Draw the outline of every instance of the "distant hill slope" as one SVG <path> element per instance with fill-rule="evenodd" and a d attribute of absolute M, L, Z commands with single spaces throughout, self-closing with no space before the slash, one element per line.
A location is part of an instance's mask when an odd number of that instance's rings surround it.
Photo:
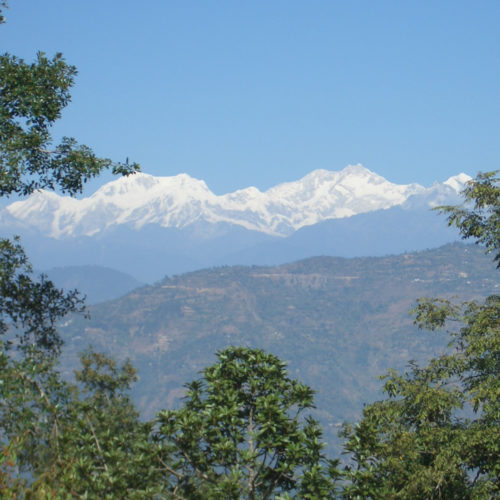
<path fill-rule="evenodd" d="M 76 289 L 86 296 L 86 304 L 93 304 L 119 298 L 134 289 L 144 285 L 128 274 L 108 268 L 97 266 L 70 266 L 68 267 L 58 267 L 50 269 L 44 272 L 58 287 L 66 289 Z"/>
<path fill-rule="evenodd" d="M 417 298 L 423 296 L 455 297 L 466 300 L 486 296 L 498 290 L 499 283 L 491 260 L 477 247 L 452 244 L 439 249 L 386 257 L 349 259 L 326 257 L 318 257 L 276 267 L 220 267 L 167 278 L 155 285 L 140 288 L 117 300 L 91 307 L 91 321 L 75 316 L 61 331 L 67 342 L 63 369 L 69 373 L 75 366 L 75 354 L 90 343 L 121 358 L 129 356 L 138 368 L 140 379 L 135 390 L 135 398 L 142 411 L 150 417 L 158 409 L 175 405 L 183 392 L 183 384 L 198 376 L 198 371 L 214 361 L 214 352 L 229 345 L 244 345 L 263 348 L 276 354 L 288 362 L 290 372 L 317 390 L 318 414 L 327 428 L 330 442 L 335 439 L 337 425 L 346 419 L 353 419 L 360 411 L 363 403 L 374 399 L 381 385 L 376 377 L 391 367 L 402 368 L 412 359 L 423 360 L 443 349 L 447 342 L 446 335 L 417 331 L 408 312 Z"/>

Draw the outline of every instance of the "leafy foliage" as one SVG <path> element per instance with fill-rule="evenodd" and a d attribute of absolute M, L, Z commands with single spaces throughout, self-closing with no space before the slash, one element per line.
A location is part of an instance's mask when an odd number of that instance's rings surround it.
<path fill-rule="evenodd" d="M 326 460 L 322 454 L 321 429 L 312 417 L 302 417 L 302 413 L 313 406 L 313 390 L 287 376 L 284 363 L 274 356 L 257 349 L 233 347 L 217 353 L 218 362 L 203 371 L 204 378 L 190 383 L 183 407 L 178 410 L 162 411 L 157 418 L 159 428 L 157 439 L 160 444 L 166 468 L 170 493 L 176 498 L 284 498 L 292 495 L 301 498 L 333 498 L 336 470 L 334 462 Z"/>
<path fill-rule="evenodd" d="M 59 433 L 57 447 L 48 483 L 75 496 L 86 498 L 142 498 L 153 497 L 159 489 L 155 464 L 155 449 L 150 440 L 151 423 L 140 423 L 138 414 L 127 394 L 131 384 L 136 378 L 134 369 L 127 360 L 119 368 L 114 360 L 91 349 L 81 355 L 82 369 L 76 372 L 77 379 L 82 385 L 82 395 L 77 393 L 68 404 L 68 412 Z M 47 469 L 46 462 L 43 469 Z"/>
<path fill-rule="evenodd" d="M 50 461 L 53 439 L 59 432 L 61 421 L 65 416 L 70 395 L 70 389 L 60 378 L 55 366 L 62 342 L 56 330 L 56 322 L 67 313 L 83 311 L 83 302 L 75 290 L 65 294 L 43 276 L 36 280 L 32 275 L 31 267 L 18 240 L 0 239 L 0 333 L 4 336 L 0 343 L 0 445 L 5 457 L 1 466 L 3 478 L 0 482 L 2 495 L 16 497 L 17 493 L 27 488 L 26 476 L 18 473 L 33 474 Z"/>
<path fill-rule="evenodd" d="M 17 341 L 17 347 L 21 349 L 35 344 L 49 355 L 55 355 L 59 353 L 62 342 L 56 331 L 55 325 L 58 319 L 71 312 L 84 312 L 84 303 L 77 291 L 64 292 L 58 289 L 43 275 L 38 279 L 33 279 L 32 270 L 25 253 L 17 238 L 12 240 L 0 239 L 0 333 L 5 335 L 9 330 L 14 330 Z M 6 349 L 12 346 L 12 340 L 2 344 Z"/>
<path fill-rule="evenodd" d="M 451 339 L 449 351 L 434 358 L 422 369 L 413 363 L 405 374 L 401 375 L 394 371 L 385 376 L 384 390 L 388 398 L 365 407 L 361 421 L 355 425 L 346 425 L 342 433 L 346 439 L 345 449 L 353 461 L 345 470 L 349 482 L 344 491 L 345 498 L 434 498 L 438 499 L 461 498 L 497 498 L 500 493 L 500 297 L 492 294 L 482 304 L 474 301 L 456 305 L 442 299 L 421 299 L 416 306 L 416 322 L 421 328 L 434 329 L 448 328 Z M 498 180 L 493 173 L 479 174 L 477 179 L 469 183 L 465 191 L 466 202 L 475 201 L 473 208 L 455 207 L 441 208 L 449 214 L 449 223 L 459 226 L 464 237 L 474 237 L 489 250 L 496 251 L 500 248 L 497 215 L 500 209 L 500 191 L 496 187 Z"/>
<path fill-rule="evenodd" d="M 52 147 L 51 127 L 60 116 L 63 109 L 70 101 L 70 91 L 76 75 L 76 68 L 66 64 L 61 54 L 56 54 L 51 60 L 40 52 L 34 63 L 28 64 L 24 60 L 8 54 L 0 55 L 0 196 L 8 195 L 12 193 L 27 194 L 42 188 L 54 189 L 59 187 L 64 193 L 74 194 L 81 191 L 84 183 L 110 167 L 114 173 L 127 175 L 138 170 L 139 166 L 134 163 L 114 163 L 110 160 L 98 158 L 89 147 L 77 144 L 76 139 L 64 137 L 59 145 Z"/>
<path fill-rule="evenodd" d="M 125 393 L 135 379 L 135 372 L 129 361 L 118 369 L 114 361 L 92 350 L 82 355 L 82 370 L 77 373 L 77 379 L 83 386 L 82 393 L 74 386 L 62 380 L 56 366 L 62 342 L 56 330 L 56 322 L 69 312 L 80 311 L 84 304 L 76 292 L 64 293 L 43 277 L 39 280 L 33 280 L 30 266 L 18 241 L 0 240 L 0 323 L 5 339 L 0 342 L 0 449 L 2 453 L 0 463 L 0 491 L 3 498 L 32 495 L 36 498 L 52 498 L 50 491 L 57 491 L 59 495 L 79 495 L 94 498 L 132 498 L 141 492 L 145 494 L 152 488 L 149 473 L 154 462 L 151 457 L 154 448 L 149 437 L 151 425 L 140 423 L 133 405 Z"/>
<path fill-rule="evenodd" d="M 114 361 L 91 350 L 82 354 L 82 370 L 76 374 L 82 385 L 81 394 L 77 387 L 62 381 L 52 361 L 48 361 L 33 349 L 32 356 L 17 362 L 6 356 L 1 357 L 2 369 L 0 427 L 7 440 L 3 447 L 5 454 L 3 495 L 9 486 L 42 499 L 45 491 L 55 491 L 58 495 L 87 498 L 144 498 L 158 490 L 155 472 L 154 449 L 150 437 L 151 424 L 141 423 L 135 410 L 126 393 L 136 374 L 128 361 L 118 369 Z M 27 475 L 19 476 L 14 469 Z M 32 481 L 22 480 L 30 475 Z"/>
<path fill-rule="evenodd" d="M 108 358 L 91 351 L 82 356 L 83 368 L 78 376 L 83 388 L 83 397 L 76 387 L 62 380 L 55 364 L 63 343 L 56 329 L 57 322 L 70 312 L 82 312 L 85 304 L 76 291 L 65 292 L 58 289 L 44 275 L 36 280 L 19 240 L 2 238 L 0 242 L 0 401 L 0 493 L 3 498 L 71 498 L 75 495 L 94 498 L 131 497 L 129 490 L 147 492 L 143 486 L 149 479 L 142 446 L 148 441 L 150 427 L 139 422 L 137 413 L 125 393 L 135 376 L 132 366 L 126 362 L 119 370 Z M 38 189 L 58 189 L 71 195 L 81 191 L 83 184 L 107 168 L 118 174 L 128 175 L 140 168 L 134 163 L 117 163 L 97 157 L 88 146 L 80 145 L 73 138 L 63 138 L 59 145 L 53 146 L 51 128 L 69 102 L 76 69 L 65 62 L 60 53 L 50 59 L 40 52 L 32 64 L 9 54 L 0 55 L 0 197 L 15 194 L 26 195 Z M 0 23 L 4 22 L 3 12 L 8 3 L 0 1 Z"/>
<path fill-rule="evenodd" d="M 0 0 L 0 24 L 3 24 L 5 21 L 5 17 L 3 14 L 3 10 L 7 8 L 7 4 L 6 0 L 2 0 L 1 2 Z"/>
<path fill-rule="evenodd" d="M 448 214 L 448 225 L 457 227 L 464 239 L 473 238 L 477 243 L 485 246 L 488 252 L 493 252 L 497 267 L 500 267 L 500 180 L 498 176 L 499 170 L 483 173 L 479 173 L 474 181 L 469 183 L 462 192 L 465 203 L 461 206 L 443 206 L 435 208 L 441 212 Z"/>
<path fill-rule="evenodd" d="M 4 484 L 8 491 L 9 482 L 20 488 L 27 488 L 27 477 L 34 474 L 36 469 L 46 463 L 53 439 L 58 430 L 62 413 L 56 411 L 68 398 L 67 386 L 60 381 L 52 360 L 47 358 L 35 345 L 25 350 L 21 359 L 13 359 L 4 348 L 0 354 L 0 446 L 4 451 L 7 458 L 3 465 L 9 465 L 10 479 Z"/>

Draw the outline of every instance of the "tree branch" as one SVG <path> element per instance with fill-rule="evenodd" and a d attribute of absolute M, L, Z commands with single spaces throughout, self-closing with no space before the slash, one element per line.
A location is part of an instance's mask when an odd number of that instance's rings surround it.
<path fill-rule="evenodd" d="M 109 472 L 108 467 L 105 460 L 104 459 L 103 452 L 102 450 L 98 439 L 93 426 L 90 420 L 86 414 L 85 418 L 89 426 L 98 450 L 101 455 L 101 460 L 103 464 L 104 468 L 107 473 Z"/>

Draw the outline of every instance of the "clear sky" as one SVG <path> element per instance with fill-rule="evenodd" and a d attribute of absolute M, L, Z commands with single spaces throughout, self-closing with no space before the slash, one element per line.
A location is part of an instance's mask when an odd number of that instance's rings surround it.
<path fill-rule="evenodd" d="M 317 168 L 339 170 L 348 164 L 359 163 L 394 182 L 430 184 L 461 172 L 471 174 L 500 167 L 500 1 L 302 0 L 145 0 L 10 0 L 6 24 L 0 27 L 0 49 L 31 60 L 39 49 L 50 55 L 60 51 L 79 71 L 72 102 L 56 128 L 56 134 L 72 136 L 94 148 L 98 154 L 120 160 L 129 157 L 153 175 L 173 175 L 183 172 L 204 180 L 217 195 L 252 185 L 264 190 L 282 181 L 296 180 Z"/>

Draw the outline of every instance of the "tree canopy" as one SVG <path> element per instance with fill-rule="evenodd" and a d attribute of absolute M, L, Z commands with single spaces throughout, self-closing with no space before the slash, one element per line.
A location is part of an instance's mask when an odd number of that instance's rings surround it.
<path fill-rule="evenodd" d="M 156 439 L 160 443 L 165 462 L 170 461 L 172 473 L 167 477 L 170 493 L 175 496 L 194 499 L 243 498 L 253 499 L 286 498 L 290 495 L 300 498 L 333 498 L 335 490 L 336 463 L 325 458 L 322 453 L 321 429 L 317 421 L 303 413 L 313 407 L 313 391 L 307 386 L 287 376 L 284 363 L 273 355 L 260 350 L 241 347 L 231 347 L 217 353 L 218 362 L 203 371 L 203 378 L 187 385 L 188 391 L 181 409 L 160 412 L 157 419 L 158 429 Z"/>
<path fill-rule="evenodd" d="M 0 55 L 0 197 L 14 193 L 26 195 L 38 189 L 60 189 L 63 193 L 74 194 L 81 191 L 84 183 L 98 175 L 105 169 L 110 169 L 117 174 L 128 175 L 138 170 L 140 165 L 127 161 L 121 163 L 97 157 L 88 146 L 78 144 L 74 138 L 63 137 L 59 144 L 54 145 L 51 133 L 51 128 L 71 99 L 70 91 L 77 73 L 76 67 L 67 64 L 60 52 L 51 58 L 39 51 L 34 62 L 29 63 L 13 55 L 7 54 Z"/>

